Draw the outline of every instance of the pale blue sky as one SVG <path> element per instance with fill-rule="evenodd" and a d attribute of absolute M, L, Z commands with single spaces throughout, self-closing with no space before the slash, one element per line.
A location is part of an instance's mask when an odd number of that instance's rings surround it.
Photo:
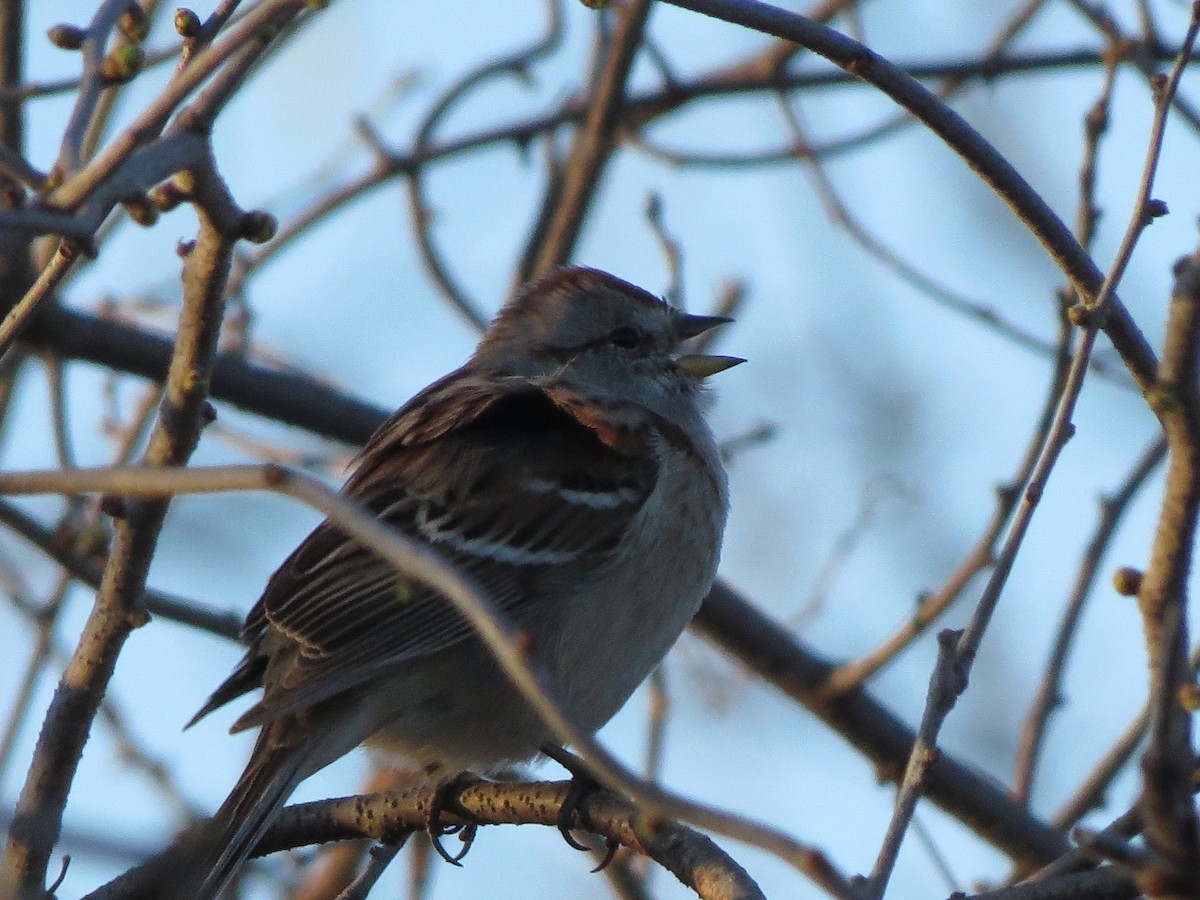
<path fill-rule="evenodd" d="M 918 592 L 936 587 L 973 543 L 992 511 L 992 487 L 1013 473 L 1043 398 L 1049 363 L 933 304 L 870 260 L 829 220 L 799 166 L 727 172 L 677 170 L 629 149 L 612 166 L 575 258 L 662 292 L 666 267 L 641 211 L 649 191 L 661 194 L 667 227 L 683 243 L 687 302 L 703 311 L 726 277 L 745 279 L 750 296 L 738 324 L 724 332 L 719 348 L 751 362 L 715 379 L 714 431 L 728 439 L 766 422 L 778 427 L 776 440 L 742 453 L 731 466 L 732 512 L 721 573 L 780 619 L 795 614 L 866 493 L 890 486 L 804 637 L 830 656 L 847 659 L 874 647 L 908 615 Z M 541 32 L 541 5 L 467 2 L 431 6 L 350 0 L 333 4 L 260 75 L 216 125 L 216 158 L 240 202 L 289 215 L 322 188 L 310 175 L 325 166 L 335 181 L 366 166 L 367 153 L 350 138 L 352 117 L 365 111 L 401 147 L 437 92 L 483 58 L 522 45 Z M 464 359 L 475 338 L 439 301 L 417 262 L 400 186 L 384 186 L 278 258 L 250 287 L 256 340 L 370 400 L 391 408 Z M 673 694 L 665 781 L 696 798 L 770 820 L 823 849 L 847 872 L 868 871 L 889 818 L 891 789 L 809 714 L 745 678 L 708 646 L 687 635 L 667 663 Z M 944 745 L 1007 780 L 1020 725 L 1102 493 L 1116 487 L 1152 433 L 1153 421 L 1135 391 L 1093 380 L 1080 401 L 1077 429 L 1037 516 L 974 671 L 973 685 L 945 726 Z M 914 127 L 869 150 L 837 157 L 828 170 L 852 210 L 892 247 L 932 276 L 1045 339 L 1054 337 L 1053 292 L 1063 281 L 1053 264 L 974 175 L 933 137 Z M 212 810 L 235 781 L 249 751 L 248 737 L 223 734 L 235 713 L 221 712 L 185 734 L 179 729 L 238 658 L 238 648 L 159 620 L 132 636 L 113 687 L 135 735 L 167 764 L 191 802 Z M 1156 480 L 1127 518 L 1089 610 L 1066 684 L 1069 705 L 1054 718 L 1033 806 L 1050 813 L 1127 722 L 1143 696 L 1145 678 L 1137 609 L 1107 586 L 1112 567 L 1145 563 L 1160 487 Z M 236 496 L 183 499 L 174 506 L 150 583 L 225 609 L 247 610 L 267 576 L 318 517 L 278 498 Z M 505 148 L 447 165 L 429 178 L 439 236 L 471 294 L 491 310 L 501 302 L 540 187 L 540 155 Z M 1098 71 L 1005 79 L 969 91 L 954 107 L 998 145 L 1065 219 L 1073 222 L 1083 114 L 1099 92 Z M 549 828 L 485 829 L 461 870 L 437 866 L 435 898 L 477 897 L 517 883 L 528 896 L 605 897 L 604 881 Z M 1174 259 L 1194 248 L 1196 137 L 1171 127 L 1157 192 L 1173 210 L 1147 233 L 1120 293 L 1157 347 Z M 973 55 L 1017 5 L 923 2 L 867 4 L 863 13 L 872 48 L 899 61 Z M 66 821 L 157 846 L 173 828 L 154 789 L 120 762 L 103 727 L 88 745 Z M 181 209 L 149 231 L 126 229 L 70 291 L 70 301 L 89 307 L 105 296 L 179 300 L 175 241 L 191 234 L 191 213 Z M 1151 108 L 1144 81 L 1123 73 L 1099 175 L 1104 222 L 1095 255 L 1103 267 L 1119 240 L 1137 185 Z M 540 108 L 574 88 L 587 56 L 591 12 L 569 5 L 565 49 L 539 69 L 532 91 L 510 81 L 487 88 L 445 124 L 447 136 Z M 720 101 L 664 123 L 655 133 L 672 144 L 711 149 L 779 144 L 787 135 L 771 102 Z M 664 7 L 653 14 L 651 32 L 683 76 L 738 57 L 762 44 L 760 36 Z M 866 89 L 838 88 L 800 105 L 815 136 L 839 137 L 891 113 L 890 104 Z M 6 468 L 52 465 L 41 374 L 28 380 L 2 459 Z M 923 807 L 921 817 L 963 881 L 1004 875 L 1003 859 L 938 812 Z M 936 646 L 930 637 L 874 681 L 873 690 L 915 725 Z M 71 367 L 71 400 L 80 463 L 104 463 L 112 449 L 97 427 L 103 381 L 95 369 Z M 1094 34 L 1054 3 L 1016 45 L 1025 50 L 1096 46 Z M 927 898 L 948 893 L 918 842 L 909 836 L 889 898 Z M 819 897 L 803 879 L 765 855 L 722 841 L 772 897 Z M 56 99 L 33 105 L 29 153 L 38 166 L 51 162 L 68 103 Z M 634 766 L 643 756 L 645 698 L 640 693 L 601 737 Z M 364 765 L 358 754 L 313 777 L 296 796 L 302 800 L 356 791 Z M 222 409 L 221 421 L 288 446 L 321 449 L 319 442 Z M 36 79 L 71 73 L 77 58 L 34 39 L 29 66 Z M 87 17 L 92 3 L 33 4 L 31 32 Z M 118 867 L 79 857 L 72 865 L 61 896 L 72 896 L 114 874 Z M 0 787 L 4 804 L 16 796 L 40 719 L 34 718 Z M 53 570 L 23 545 L 0 539 L 0 550 L 47 585 Z M 87 612 L 89 594 L 75 592 L 60 635 L 68 647 Z M 196 462 L 244 460 L 239 449 L 208 435 Z M 28 631 L 1 605 L 0 626 L 23 648 Z M 127 111 L 154 94 L 158 79 L 135 84 Z M 0 669 L 0 699 L 12 696 L 16 666 Z M 416 85 L 388 101 L 390 84 L 413 72 Z M 1117 812 L 1131 795 L 1128 781 L 1112 794 Z M 652 85 L 656 73 L 642 63 L 635 82 Z M 945 623 L 962 625 L 974 594 Z M 686 896 L 660 874 L 662 896 Z M 54 685 L 38 686 L 42 709 Z M 53 503 L 27 504 L 47 516 Z"/>

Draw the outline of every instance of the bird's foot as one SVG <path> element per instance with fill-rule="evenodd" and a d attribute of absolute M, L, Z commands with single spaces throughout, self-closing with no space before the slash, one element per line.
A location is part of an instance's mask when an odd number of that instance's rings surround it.
<path fill-rule="evenodd" d="M 572 828 L 578 815 L 580 805 L 589 794 L 604 787 L 586 767 L 580 758 L 556 745 L 548 744 L 542 747 L 542 753 L 564 767 L 572 775 L 569 788 L 557 815 L 557 827 L 567 844 L 578 851 L 590 851 L 594 848 L 579 842 L 572 834 Z M 616 839 L 609 837 L 605 839 L 605 856 L 592 872 L 599 872 L 611 863 L 620 845 Z"/>
<path fill-rule="evenodd" d="M 453 865 L 461 867 L 461 861 L 469 851 L 476 835 L 478 827 L 476 823 L 470 822 L 463 824 L 448 824 L 442 821 L 443 814 L 448 808 L 451 795 L 482 780 L 470 772 L 463 772 L 440 783 L 435 790 L 426 822 L 426 831 L 433 847 L 441 858 Z M 442 838 L 454 834 L 458 835 L 463 846 L 457 854 L 450 853 L 443 845 Z M 455 812 L 460 816 L 466 813 L 459 807 Z"/>

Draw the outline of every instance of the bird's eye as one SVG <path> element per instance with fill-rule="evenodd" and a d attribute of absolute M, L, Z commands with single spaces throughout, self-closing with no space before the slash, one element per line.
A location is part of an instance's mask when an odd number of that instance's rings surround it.
<path fill-rule="evenodd" d="M 622 326 L 617 328 L 610 334 L 609 339 L 610 343 L 614 346 L 623 349 L 635 349 L 643 344 L 645 335 L 637 328 L 630 326 Z"/>

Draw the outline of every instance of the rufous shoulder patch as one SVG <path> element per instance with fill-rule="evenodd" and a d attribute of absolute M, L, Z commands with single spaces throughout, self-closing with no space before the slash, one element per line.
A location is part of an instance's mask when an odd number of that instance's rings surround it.
<path fill-rule="evenodd" d="M 650 451 L 644 428 L 634 424 L 619 405 L 607 405 L 583 401 L 577 394 L 563 387 L 546 388 L 546 394 L 558 406 L 594 433 L 606 445 L 625 456 L 641 456 Z"/>

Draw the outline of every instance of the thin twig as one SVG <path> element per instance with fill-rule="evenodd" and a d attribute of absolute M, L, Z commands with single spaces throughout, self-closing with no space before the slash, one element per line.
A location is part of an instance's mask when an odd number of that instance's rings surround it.
<path fill-rule="evenodd" d="M 1090 575 L 1086 582 L 1081 578 L 1076 580 L 1081 589 L 1074 592 L 1063 619 L 1038 697 L 1034 702 L 1026 721 L 1017 755 L 1013 791 L 1019 799 L 1029 802 L 1034 771 L 1044 729 L 1053 706 L 1057 703 L 1059 679 L 1091 580 Z M 1076 226 L 1076 232 L 1083 247 L 1090 250 L 1094 241 L 1100 212 L 1095 201 L 1096 180 L 1100 142 L 1107 129 L 1115 81 L 1117 49 L 1113 46 L 1100 93 L 1084 120 L 1084 147 L 1079 179 L 1079 198 Z M 1079 299 L 1072 291 L 1065 291 L 1060 306 L 1060 329 L 1069 329 L 1069 304 Z M 1106 539 L 1100 539 L 1099 530 L 1093 545 L 1099 551 L 1108 544 Z M 1110 508 L 1106 503 L 1101 508 L 1102 519 Z M 1117 515 L 1111 524 L 1115 530 Z M 1118 491 L 1118 498 L 1124 495 L 1124 491 Z"/>
<path fill-rule="evenodd" d="M 1051 714 L 1062 703 L 1060 683 L 1085 602 L 1091 593 L 1097 573 L 1122 517 L 1131 501 L 1166 456 L 1166 441 L 1159 435 L 1142 454 L 1125 480 L 1115 492 L 1101 499 L 1099 520 L 1079 566 L 1073 588 L 1057 632 L 1049 660 L 1023 727 L 1017 754 L 1012 792 L 1020 799 L 1028 803 L 1032 792 L 1033 778 L 1042 742 Z"/>
<path fill-rule="evenodd" d="M 647 198 L 644 206 L 646 219 L 665 259 L 668 275 L 667 287 L 663 292 L 663 297 L 673 306 L 680 309 L 687 308 L 683 293 L 683 275 L 682 248 L 679 241 L 668 232 L 664 219 L 662 198 L 658 192 L 652 192 Z"/>
<path fill-rule="evenodd" d="M 77 252 L 65 242 L 61 242 L 57 250 L 49 262 L 42 270 L 34 283 L 19 301 L 9 310 L 0 324 L 0 359 L 11 350 L 13 342 L 29 323 L 31 317 L 43 300 L 53 292 L 77 257 Z"/>
<path fill-rule="evenodd" d="M 338 894 L 336 900 L 364 900 L 388 866 L 404 845 L 411 833 L 397 842 L 372 846 L 368 852 L 368 863 L 351 884 Z"/>
<path fill-rule="evenodd" d="M 59 177 L 74 176 L 84 164 L 83 147 L 88 129 L 106 86 L 100 70 L 106 55 L 109 35 L 128 6 L 127 0 L 106 0 L 100 6 L 86 29 L 82 46 L 83 73 L 80 80 L 76 101 L 64 133 L 55 169 Z"/>

